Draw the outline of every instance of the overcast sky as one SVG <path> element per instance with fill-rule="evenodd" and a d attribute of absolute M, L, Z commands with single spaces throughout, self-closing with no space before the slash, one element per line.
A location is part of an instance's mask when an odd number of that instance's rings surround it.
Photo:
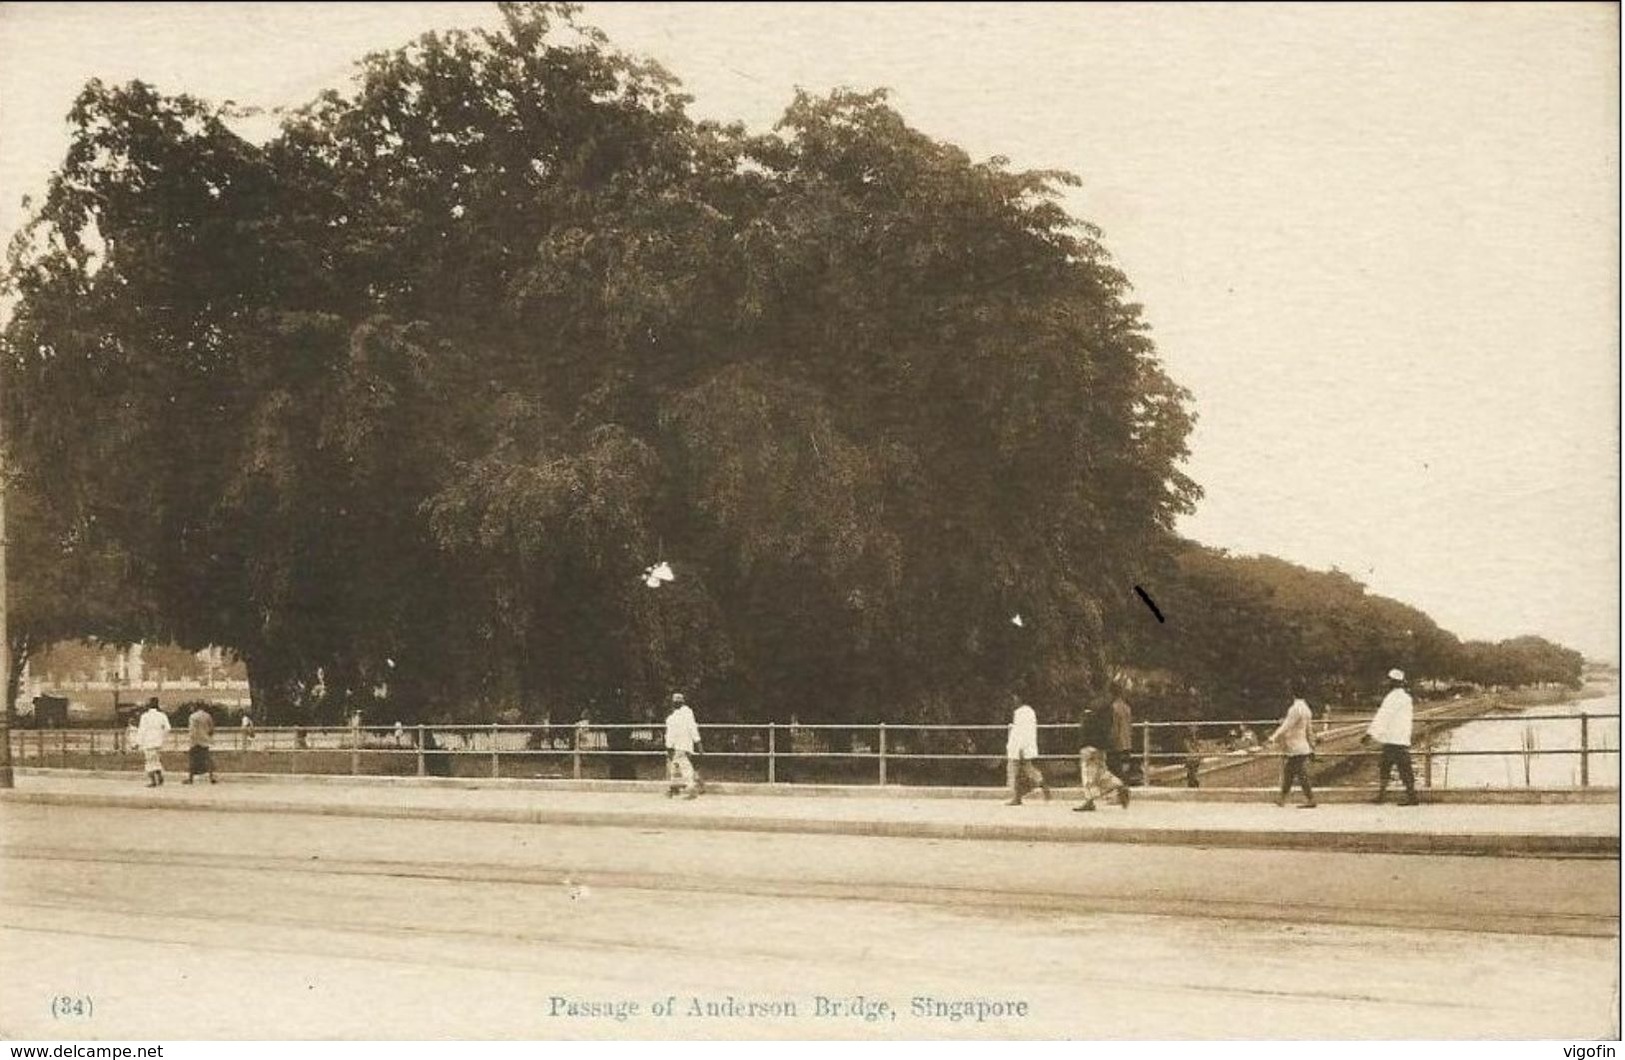
<path fill-rule="evenodd" d="M 1618 9 L 1611 5 L 1278 6 L 777 4 L 588 5 L 587 15 L 622 48 L 656 58 L 685 83 L 697 114 L 770 127 L 795 90 L 887 86 L 908 121 L 979 156 L 1006 155 L 1018 166 L 1071 169 L 1085 182 L 1069 197 L 1072 211 L 1104 228 L 1106 243 L 1132 281 L 1171 374 L 1194 393 L 1199 418 L 1188 469 L 1207 495 L 1182 530 L 1204 543 L 1348 571 L 1377 591 L 1418 605 L 1461 636 L 1497 638 L 1536 631 L 1600 657 L 1618 657 Z M 162 89 L 267 106 L 297 104 L 348 79 L 353 59 L 431 29 L 494 23 L 494 7 L 480 4 L 72 5 L 0 4 L 0 236 L 18 226 L 20 195 L 39 190 L 67 144 L 63 117 L 83 80 L 144 78 Z"/>

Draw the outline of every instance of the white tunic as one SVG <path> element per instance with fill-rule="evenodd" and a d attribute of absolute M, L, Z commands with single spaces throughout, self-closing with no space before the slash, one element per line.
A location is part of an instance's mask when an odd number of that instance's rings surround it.
<path fill-rule="evenodd" d="M 1396 687 L 1387 694 L 1368 728 L 1367 733 L 1373 740 L 1385 744 L 1410 746 L 1412 735 L 1413 703 L 1411 696 L 1402 688 Z"/>
<path fill-rule="evenodd" d="M 1306 755 L 1311 754 L 1313 749 L 1308 739 L 1312 717 L 1309 707 L 1302 698 L 1294 700 L 1277 730 L 1271 735 L 1270 740 L 1281 740 L 1285 753 L 1290 756 Z"/>
<path fill-rule="evenodd" d="M 137 739 L 138 747 L 143 750 L 162 750 L 165 739 L 171 728 L 169 720 L 161 711 L 155 708 L 150 708 L 141 715 L 137 731 Z"/>
<path fill-rule="evenodd" d="M 1034 760 L 1039 756 L 1038 744 L 1037 718 L 1032 706 L 1022 704 L 1014 711 L 1010 725 L 1007 741 L 1007 758 L 1023 757 Z"/>
<path fill-rule="evenodd" d="M 692 710 L 685 704 L 667 715 L 665 731 L 665 748 L 691 753 L 701 740 L 699 728 Z"/>

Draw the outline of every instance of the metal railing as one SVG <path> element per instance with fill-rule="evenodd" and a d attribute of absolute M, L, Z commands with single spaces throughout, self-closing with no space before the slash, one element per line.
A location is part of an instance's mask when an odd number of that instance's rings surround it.
<path fill-rule="evenodd" d="M 288 773 L 486 777 L 655 777 L 665 775 L 662 723 L 565 725 L 459 725 L 288 727 L 218 730 L 212 748 L 226 769 Z M 1005 725 L 719 723 L 702 725 L 705 769 L 714 776 L 775 784 L 829 780 L 841 783 L 1003 784 Z M 1578 758 L 1578 786 L 1618 788 L 1619 713 L 1437 715 L 1448 706 L 1417 711 L 1414 758 L 1420 759 L 1419 783 L 1432 787 L 1436 763 L 1485 756 L 1519 756 L 1526 762 L 1558 755 Z M 1252 732 L 1256 738 L 1273 730 L 1279 719 L 1135 722 L 1130 757 L 1142 784 L 1181 784 L 1193 766 L 1203 778 L 1244 778 L 1245 786 L 1270 786 L 1260 766 L 1286 757 L 1279 749 L 1211 737 L 1212 733 Z M 96 768 L 111 761 L 134 768 L 134 730 L 70 729 L 11 730 L 13 760 L 20 765 Z M 1468 724 L 1523 724 L 1562 721 L 1579 726 L 1574 746 L 1531 746 L 1528 739 L 1506 749 L 1455 749 L 1436 745 L 1439 735 Z M 1346 769 L 1381 752 L 1356 744 L 1371 716 L 1341 713 L 1314 721 L 1320 769 Z M 1076 746 L 1080 729 L 1074 724 L 1041 724 L 1041 746 Z M 1077 773 L 1076 750 L 1039 756 L 1061 782 Z M 184 727 L 168 735 L 164 752 L 184 755 L 190 741 Z M 1595 784 L 1593 762 L 1601 756 L 1614 764 L 1612 783 Z M 1195 744 L 1181 745 L 1180 736 L 1197 733 Z"/>

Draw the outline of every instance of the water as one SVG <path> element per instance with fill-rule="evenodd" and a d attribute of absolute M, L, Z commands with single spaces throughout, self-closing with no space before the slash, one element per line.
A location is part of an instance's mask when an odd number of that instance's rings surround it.
<path fill-rule="evenodd" d="M 1581 712 L 1591 715 L 1587 728 L 1589 749 L 1614 753 L 1589 755 L 1589 781 L 1592 786 L 1618 788 L 1620 781 L 1620 695 L 1617 688 L 1605 696 L 1537 707 L 1467 723 L 1440 739 L 1437 750 L 1506 753 L 1434 758 L 1433 786 L 1451 788 L 1555 788 L 1581 786 L 1581 757 L 1577 754 L 1537 753 L 1564 750 L 1577 751 L 1581 742 Z M 1617 715 L 1606 719 L 1596 718 L 1597 713 Z M 1535 753 L 1525 754 L 1525 746 Z"/>

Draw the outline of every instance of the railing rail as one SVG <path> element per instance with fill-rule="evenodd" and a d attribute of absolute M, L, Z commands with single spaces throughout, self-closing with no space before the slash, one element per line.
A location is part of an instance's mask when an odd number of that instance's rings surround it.
<path fill-rule="evenodd" d="M 662 722 L 567 724 L 509 724 L 381 726 L 290 726 L 218 729 L 213 738 L 214 751 L 230 756 L 265 756 L 267 767 L 277 772 L 378 773 L 378 762 L 407 763 L 418 776 L 451 771 L 444 763 L 462 762 L 455 775 L 473 775 L 476 768 L 494 778 L 517 772 L 515 763 L 567 760 L 570 776 L 579 780 L 607 763 L 664 759 Z M 787 765 L 822 761 L 836 764 L 869 762 L 872 783 L 894 783 L 898 767 L 930 763 L 982 768 L 1004 762 L 1003 724 L 876 724 L 723 722 L 703 725 L 708 762 L 762 763 L 767 783 L 780 783 Z M 1595 759 L 1618 757 L 1618 712 L 1442 715 L 1449 703 L 1418 710 L 1415 723 L 1425 785 L 1431 785 L 1434 761 L 1478 757 L 1578 757 L 1578 787 L 1593 787 Z M 1279 719 L 1136 721 L 1129 753 L 1137 762 L 1143 784 L 1170 779 L 1195 757 L 1202 769 L 1222 773 L 1242 763 L 1284 758 L 1284 752 L 1257 742 L 1220 744 L 1206 734 L 1272 731 Z M 97 764 L 133 750 L 133 729 L 12 729 L 12 757 L 21 765 Z M 1519 724 L 1562 721 L 1577 726 L 1574 745 L 1496 748 L 1434 748 L 1429 736 L 1469 723 Z M 1040 743 L 1069 749 L 1039 756 L 1039 763 L 1073 763 L 1080 732 L 1076 723 L 1040 724 Z M 1338 712 L 1313 724 L 1322 744 L 1355 740 L 1371 714 Z M 1378 756 L 1379 750 L 1350 745 L 1324 751 L 1329 761 L 1354 762 Z M 178 726 L 166 739 L 165 752 L 184 753 L 189 742 L 186 730 Z M 1194 747 L 1168 746 L 1174 733 L 1198 734 Z"/>

